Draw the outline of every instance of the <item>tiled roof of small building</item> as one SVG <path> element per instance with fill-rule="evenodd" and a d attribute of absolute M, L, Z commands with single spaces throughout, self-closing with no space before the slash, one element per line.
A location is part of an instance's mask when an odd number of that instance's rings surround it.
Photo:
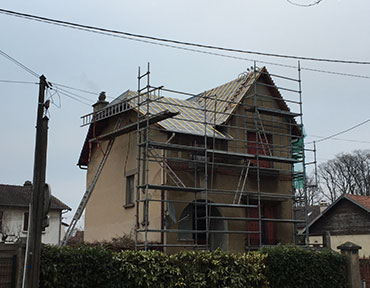
<path fill-rule="evenodd" d="M 32 191 L 32 184 L 26 184 L 22 186 L 16 185 L 10 185 L 0 184 L 0 206 L 15 207 L 29 207 L 31 199 Z M 50 209 L 59 210 L 71 210 L 71 208 L 58 199 L 56 197 L 52 196 L 50 207 Z"/>
<path fill-rule="evenodd" d="M 370 196 L 355 195 L 349 194 L 345 194 L 345 196 L 351 199 L 356 202 L 360 205 L 369 210 L 370 213 Z"/>

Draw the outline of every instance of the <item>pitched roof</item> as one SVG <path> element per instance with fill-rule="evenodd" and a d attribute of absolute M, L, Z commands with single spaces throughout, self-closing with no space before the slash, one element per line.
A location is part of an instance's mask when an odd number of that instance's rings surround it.
<path fill-rule="evenodd" d="M 338 198 L 327 208 L 312 221 L 309 225 L 309 227 L 310 227 L 320 219 L 334 207 L 341 201 L 346 200 L 350 201 L 351 202 L 367 212 L 370 213 L 370 196 L 353 195 L 351 194 L 344 193 Z"/>
<path fill-rule="evenodd" d="M 345 197 L 351 199 L 361 207 L 369 212 L 370 212 L 370 196 L 355 195 L 349 194 L 345 194 Z"/>
<path fill-rule="evenodd" d="M 152 100 L 153 100 L 149 106 L 149 114 L 155 114 L 166 111 L 175 112 L 180 112 L 179 114 L 171 118 L 166 119 L 159 122 L 158 123 L 162 128 L 170 132 L 182 133 L 203 136 L 205 134 L 210 137 L 216 136 L 214 137 L 228 140 L 229 136 L 218 131 L 211 125 L 209 120 L 205 121 L 204 108 L 200 106 L 197 102 L 166 97 L 150 96 Z M 128 101 L 128 104 L 135 110 L 139 109 L 140 113 L 145 114 L 148 105 L 144 104 L 138 107 L 138 97 L 135 97 L 137 93 L 129 90 L 117 97 L 122 101 Z"/>
<path fill-rule="evenodd" d="M 32 190 L 32 185 L 24 185 L 24 186 L 0 184 L 0 206 L 17 207 L 28 207 L 31 200 Z M 50 209 L 57 210 L 71 210 L 71 208 L 58 199 L 52 195 Z"/>
<path fill-rule="evenodd" d="M 168 118 L 157 123 L 161 127 L 169 132 L 183 133 L 198 136 L 204 136 L 213 137 L 230 141 L 232 137 L 218 130 L 217 126 L 225 124 L 230 118 L 235 109 L 239 106 L 245 95 L 253 88 L 253 84 L 261 78 L 267 83 L 270 90 L 280 109 L 286 111 L 291 112 L 265 67 L 264 67 L 255 72 L 244 73 L 236 79 L 212 89 L 206 91 L 188 99 L 182 100 L 175 98 L 152 96 L 149 107 L 149 114 L 155 114 L 166 111 L 175 112 L 180 113 L 172 118 Z M 102 109 L 106 109 L 120 103 L 125 102 L 134 110 L 138 111 L 144 115 L 147 111 L 147 105 L 143 104 L 138 107 L 138 100 L 137 93 L 133 91 L 127 90 Z M 104 125 L 101 120 L 90 126 L 77 165 L 84 166 L 88 165 L 89 151 L 89 140 L 94 132 L 98 136 Z M 293 133 L 299 135 L 299 128 L 293 125 Z"/>
<path fill-rule="evenodd" d="M 307 215 L 308 217 L 307 222 L 310 223 L 317 217 L 320 215 L 320 206 L 318 205 L 313 205 L 315 206 L 310 206 L 306 209 L 303 207 L 297 207 L 295 211 L 295 219 L 298 220 L 305 220 L 305 211 L 307 211 Z M 301 229 L 305 227 L 305 223 L 298 223 L 297 226 L 298 229 Z"/>

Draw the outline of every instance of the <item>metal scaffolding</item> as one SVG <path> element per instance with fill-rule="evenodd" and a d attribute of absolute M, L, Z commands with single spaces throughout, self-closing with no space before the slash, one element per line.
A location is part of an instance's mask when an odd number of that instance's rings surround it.
<path fill-rule="evenodd" d="M 136 127 L 137 132 L 136 215 L 135 239 L 136 249 L 166 249 L 173 247 L 210 250 L 223 245 L 223 239 L 235 239 L 216 235 L 235 235 L 244 241 L 245 249 L 250 250 L 280 243 L 280 239 L 292 237 L 291 243 L 308 245 L 308 232 L 306 228 L 305 240 L 301 242 L 297 234 L 296 225 L 300 223 L 307 225 L 307 215 L 305 220 L 294 219 L 294 206 L 307 207 L 306 169 L 303 124 L 301 77 L 300 67 L 296 78 L 273 74 L 269 74 L 265 68 L 258 68 L 255 62 L 247 72 L 240 75 L 237 81 L 238 88 L 228 98 L 220 97 L 217 88 L 197 95 L 158 87 L 150 86 L 150 65 L 144 73 L 138 72 L 138 87 L 136 101 L 137 122 Z M 166 119 L 176 119 L 184 128 L 184 133 L 159 126 L 161 118 L 154 119 L 161 113 L 170 113 Z M 162 173 L 160 182 L 153 180 L 153 167 L 160 167 Z M 160 226 L 153 227 L 151 217 L 160 210 Z M 185 125 L 202 128 L 202 132 L 187 133 Z M 303 197 L 296 197 L 297 186 L 304 190 Z M 272 77 L 287 85 L 278 86 L 272 81 Z M 178 96 L 171 98 L 162 97 L 162 93 Z M 235 179 L 230 183 L 222 183 L 223 179 Z M 291 186 L 285 187 L 280 186 L 283 180 Z M 277 236 L 283 229 L 288 236 Z M 290 95 L 282 99 L 279 91 Z M 189 97 L 186 101 L 168 100 Z M 198 117 L 188 117 L 189 110 Z M 167 135 L 163 139 L 159 135 Z"/>

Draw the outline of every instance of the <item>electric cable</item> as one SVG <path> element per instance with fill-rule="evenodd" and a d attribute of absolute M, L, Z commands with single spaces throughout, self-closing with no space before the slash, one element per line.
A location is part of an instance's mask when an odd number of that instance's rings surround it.
<path fill-rule="evenodd" d="M 319 3 L 323 1 L 324 0 L 316 0 L 315 2 L 308 4 L 302 4 L 296 3 L 290 0 L 285 0 L 289 3 L 296 6 L 301 7 L 310 7 L 318 5 Z"/>
<path fill-rule="evenodd" d="M 346 142 L 359 143 L 366 144 L 370 144 L 370 141 L 362 140 L 352 139 L 336 138 L 331 138 L 330 140 L 342 141 Z M 306 136 L 308 137 L 321 138 L 325 138 L 325 136 L 315 135 L 310 134 L 310 135 Z"/>
<path fill-rule="evenodd" d="M 18 66 L 27 72 L 34 76 L 38 78 L 40 77 L 40 75 L 32 70 L 26 66 L 9 55 L 0 49 L 0 54 Z"/>
<path fill-rule="evenodd" d="M 119 35 L 95 31 L 91 31 L 86 29 L 76 28 L 77 29 L 84 31 L 92 32 L 104 35 L 140 42 L 164 47 L 177 49 L 186 51 L 199 53 L 216 56 L 233 59 L 253 62 L 257 59 L 253 59 L 231 55 L 229 55 L 196 49 L 193 48 L 183 47 L 173 45 L 154 42 L 141 39 L 136 39 Z M 318 69 L 306 67 L 301 67 L 301 71 L 302 70 L 313 72 L 323 73 L 341 76 L 346 76 L 350 77 L 366 79 L 370 79 L 370 76 L 340 72 Z M 258 61 L 259 63 L 272 65 L 282 67 L 288 68 L 297 69 L 298 67 L 294 65 L 289 65 L 280 63 L 265 61 Z M 99 94 L 97 93 L 72 87 L 60 84 L 55 84 L 63 87 L 76 90 L 82 92 L 93 94 Z M 60 26 L 65 26 L 69 28 L 73 28 L 66 25 L 56 24 Z M 55 24 L 56 23 L 51 23 L 44 21 L 39 21 L 51 24 Z M 3 9 L 0 9 L 0 13 L 2 13 Z M 20 18 L 25 18 L 24 16 Z M 107 98 L 112 98 L 111 96 Z"/>
<path fill-rule="evenodd" d="M 349 128 L 344 130 L 331 135 L 315 141 L 315 143 L 322 142 L 329 139 L 336 137 L 336 136 L 341 135 L 348 132 L 365 124 L 369 122 L 370 122 L 370 118 L 353 126 Z M 305 144 L 311 144 L 314 142 L 312 141 L 307 143 Z"/>
<path fill-rule="evenodd" d="M 34 84 L 38 85 L 39 83 L 36 82 L 24 81 L 10 80 L 0 79 L 0 82 L 3 83 L 21 84 Z"/>
<path fill-rule="evenodd" d="M 81 103 L 90 107 L 91 107 L 91 104 L 85 102 L 79 99 L 64 92 L 58 90 L 58 93 L 72 99 Z"/>
<path fill-rule="evenodd" d="M 68 93 L 68 94 L 81 99 L 84 100 L 93 102 L 92 101 L 92 100 L 88 98 L 84 97 L 74 93 L 62 88 L 58 87 L 55 88 L 54 85 L 52 89 L 58 90 L 60 92 Z M 54 83 L 50 82 L 48 82 L 52 84 Z"/>
<path fill-rule="evenodd" d="M 82 92 L 89 94 L 95 95 L 99 95 L 99 93 L 86 90 L 78 88 L 76 88 L 62 84 L 57 83 L 53 82 L 52 84 L 55 86 L 58 86 L 70 89 L 77 91 Z"/>
<path fill-rule="evenodd" d="M 81 24 L 72 22 L 33 15 L 4 9 L 0 9 L 0 13 L 4 14 L 36 21 L 77 29 L 97 33 L 105 33 L 109 35 L 113 34 L 117 36 L 117 35 L 137 38 L 181 45 L 201 48 L 217 50 L 229 52 L 248 54 L 271 57 L 283 58 L 301 60 L 336 63 L 349 64 L 370 65 L 370 61 L 365 61 L 347 60 L 323 58 L 310 57 L 290 55 L 247 50 L 217 46 L 210 45 L 176 40 L 145 35 L 122 31 L 109 29 L 95 26 Z"/>

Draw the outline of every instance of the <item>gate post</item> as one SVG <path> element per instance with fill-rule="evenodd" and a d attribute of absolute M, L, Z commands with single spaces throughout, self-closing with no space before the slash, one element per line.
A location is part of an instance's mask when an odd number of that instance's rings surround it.
<path fill-rule="evenodd" d="M 346 272 L 347 284 L 349 288 L 361 288 L 361 279 L 360 275 L 359 258 L 358 250 L 362 248 L 362 247 L 355 244 L 351 242 L 347 242 L 338 246 L 337 247 L 346 258 Z"/>

